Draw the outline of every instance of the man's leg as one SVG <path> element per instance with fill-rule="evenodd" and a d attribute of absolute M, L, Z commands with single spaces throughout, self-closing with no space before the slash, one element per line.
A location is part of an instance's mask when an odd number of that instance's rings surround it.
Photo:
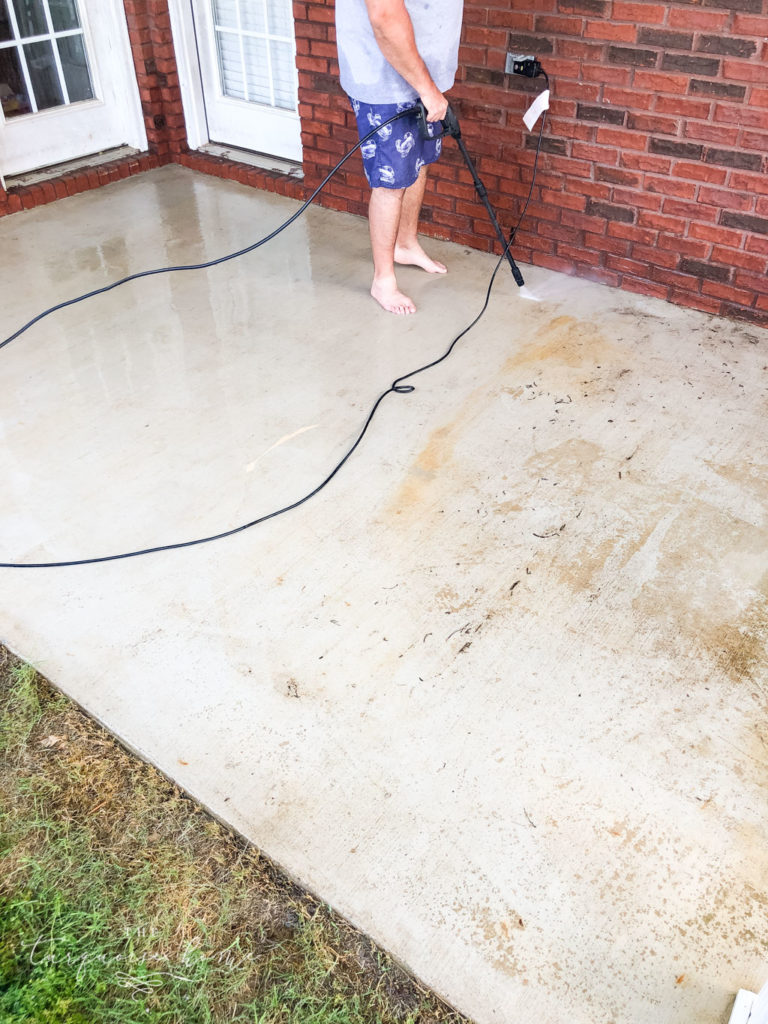
<path fill-rule="evenodd" d="M 422 166 L 415 182 L 405 191 L 395 244 L 394 261 L 399 264 L 416 265 L 430 273 L 446 274 L 447 268 L 443 264 L 430 258 L 424 251 L 417 238 L 418 222 L 425 192 L 427 175 L 427 166 Z"/>
<path fill-rule="evenodd" d="M 369 225 L 374 267 L 374 277 L 370 295 L 386 310 L 401 315 L 407 315 L 415 312 L 416 308 L 412 300 L 399 291 L 396 280 L 394 266 L 395 247 L 401 218 L 404 196 L 410 190 L 375 187 L 371 191 L 369 206 Z"/>

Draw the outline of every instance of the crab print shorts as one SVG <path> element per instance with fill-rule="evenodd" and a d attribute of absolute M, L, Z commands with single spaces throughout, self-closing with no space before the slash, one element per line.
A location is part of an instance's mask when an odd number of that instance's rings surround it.
<path fill-rule="evenodd" d="M 365 174 L 371 187 L 383 187 L 393 189 L 407 188 L 415 182 L 422 166 L 435 162 L 439 158 L 443 141 L 438 137 L 425 140 L 420 137 L 416 113 L 408 114 L 388 125 L 383 124 L 395 114 L 408 110 L 414 106 L 414 101 L 390 104 L 367 104 L 349 97 L 356 117 L 359 137 L 363 138 L 379 125 L 385 125 L 360 147 Z"/>

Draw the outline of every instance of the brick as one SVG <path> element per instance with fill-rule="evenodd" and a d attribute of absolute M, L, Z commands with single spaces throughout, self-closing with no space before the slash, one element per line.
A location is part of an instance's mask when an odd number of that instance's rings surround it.
<path fill-rule="evenodd" d="M 670 7 L 668 24 L 674 28 L 688 28 L 696 30 L 709 31 L 721 30 L 726 28 L 732 15 L 726 11 L 705 11 L 695 8 L 680 8 Z"/>
<path fill-rule="evenodd" d="M 507 44 L 511 50 L 538 55 L 553 53 L 553 44 L 550 38 L 518 33 L 510 33 Z"/>
<path fill-rule="evenodd" d="M 720 212 L 718 207 L 671 198 L 665 199 L 662 207 L 665 214 L 687 218 L 701 222 L 715 223 Z"/>
<path fill-rule="evenodd" d="M 554 17 L 545 15 L 543 16 L 537 16 L 535 25 L 537 34 L 558 35 L 575 35 L 580 36 L 582 33 L 582 19 L 576 18 Z"/>
<path fill-rule="evenodd" d="M 727 267 L 721 267 L 707 261 L 699 261 L 684 257 L 680 259 L 679 268 L 682 272 L 690 274 L 700 278 L 723 283 L 731 279 L 731 269 Z"/>
<path fill-rule="evenodd" d="M 588 216 L 600 217 L 610 221 L 618 221 L 624 223 L 634 223 L 635 219 L 635 213 L 632 209 L 594 200 L 589 200 L 586 212 Z"/>
<path fill-rule="evenodd" d="M 627 127 L 632 130 L 648 133 L 657 133 L 674 135 L 678 135 L 679 125 L 679 121 L 671 118 L 660 117 L 647 114 L 637 114 L 631 113 L 628 118 L 627 123 Z"/>
<path fill-rule="evenodd" d="M 763 110 L 744 105 L 736 106 L 724 103 L 716 103 L 714 113 L 714 120 L 718 122 L 760 128 L 768 127 L 768 116 Z"/>
<path fill-rule="evenodd" d="M 729 187 L 734 189 L 751 193 L 758 193 L 764 195 L 768 195 L 768 176 L 762 175 L 754 175 L 742 173 L 738 171 L 732 171 L 728 179 Z"/>
<path fill-rule="evenodd" d="M 679 54 L 664 53 L 660 67 L 665 71 L 675 71 L 704 76 L 717 76 L 720 71 L 720 61 L 716 59 Z"/>
<path fill-rule="evenodd" d="M 611 16 L 614 21 L 628 21 L 638 24 L 662 24 L 666 16 L 668 4 L 656 4 L 645 2 L 624 2 L 624 0 L 614 0 Z"/>
<path fill-rule="evenodd" d="M 767 261 L 765 255 L 755 255 L 722 246 L 714 246 L 711 257 L 718 262 L 731 266 L 735 266 L 757 274 L 765 274 Z"/>
<path fill-rule="evenodd" d="M 759 171 L 762 166 L 762 155 L 714 148 L 707 148 L 704 154 L 704 162 L 710 164 L 718 164 L 742 170 L 753 171 Z"/>
<path fill-rule="evenodd" d="M 693 43 L 693 34 L 677 32 L 662 29 L 646 28 L 640 28 L 637 39 L 637 43 L 668 49 L 674 49 L 691 50 Z"/>
<path fill-rule="evenodd" d="M 620 257 L 626 256 L 629 248 L 629 242 L 621 239 L 614 239 L 604 235 L 595 235 L 585 231 L 584 236 L 584 244 L 587 248 L 591 248 Z"/>
<path fill-rule="evenodd" d="M 753 232 L 760 234 L 768 234 L 768 219 L 737 212 L 725 211 L 722 215 L 720 222 L 723 226 Z"/>
<path fill-rule="evenodd" d="M 572 156 L 578 159 L 593 162 L 598 162 L 609 165 L 618 163 L 618 151 L 616 148 L 593 145 L 589 145 L 581 142 L 574 142 L 572 148 Z"/>
<path fill-rule="evenodd" d="M 564 210 L 562 216 L 562 223 L 573 227 L 599 235 L 605 234 L 607 223 L 605 219 L 601 217 L 592 216 L 574 211 Z"/>
<path fill-rule="evenodd" d="M 768 37 L 768 17 L 754 17 L 747 14 L 736 14 L 733 20 L 732 30 L 738 34 Z"/>
<path fill-rule="evenodd" d="M 726 145 L 737 146 L 739 137 L 739 128 L 712 124 L 701 121 L 686 121 L 684 125 L 684 136 L 692 140 L 701 141 L 709 143 L 716 143 L 721 146 Z"/>
<path fill-rule="evenodd" d="M 665 299 L 668 294 L 668 288 L 664 285 L 641 279 L 634 279 L 625 277 L 622 281 L 621 285 L 622 289 L 638 294 Z"/>
<path fill-rule="evenodd" d="M 631 191 L 618 186 L 613 189 L 611 201 L 639 211 L 657 211 L 661 208 L 662 199 L 659 195 L 642 191 Z"/>
<path fill-rule="evenodd" d="M 737 99 L 743 99 L 746 94 L 746 86 L 727 84 L 722 82 L 691 79 L 690 84 L 690 92 L 693 94 L 704 94 L 719 97 Z"/>
<path fill-rule="evenodd" d="M 666 74 L 641 70 L 636 70 L 634 77 L 634 86 L 641 91 L 672 93 L 676 95 L 685 95 L 689 80 L 687 76 Z"/>
<path fill-rule="evenodd" d="M 757 308 L 746 308 L 724 303 L 721 309 L 721 315 L 734 318 L 760 326 L 764 327 L 768 326 L 768 313 L 759 312 Z M 767 309 L 768 305 L 760 306 L 760 309 Z M 758 300 L 758 305 L 760 304 L 760 300 Z"/>
<path fill-rule="evenodd" d="M 746 130 L 741 132 L 740 142 L 741 148 L 755 149 L 764 154 L 768 152 L 768 134 L 762 134 Z"/>
<path fill-rule="evenodd" d="M 606 266 L 611 269 L 621 273 L 628 273 L 640 277 L 644 275 L 647 269 L 645 264 L 630 259 L 609 254 L 606 258 Z"/>
<path fill-rule="evenodd" d="M 614 46 L 609 46 L 607 54 L 607 58 L 610 63 L 628 65 L 636 67 L 643 67 L 648 68 L 656 66 L 658 58 L 658 52 L 653 50 L 626 48 Z"/>
<path fill-rule="evenodd" d="M 695 49 L 699 52 L 741 57 L 752 57 L 757 50 L 757 43 L 753 40 L 734 37 L 730 35 L 703 35 L 698 37 Z"/>
<path fill-rule="evenodd" d="M 605 127 L 602 127 L 597 129 L 596 140 L 598 143 L 612 146 L 616 146 L 621 149 L 645 150 L 646 146 L 646 137 L 644 133 L 638 133 Z"/>
<path fill-rule="evenodd" d="M 625 239 L 636 244 L 653 245 L 657 238 L 658 232 L 654 230 L 643 228 L 633 225 L 624 224 L 619 222 L 610 222 L 607 227 L 607 234 L 612 237 L 621 239 Z"/>
<path fill-rule="evenodd" d="M 569 182 L 569 190 L 594 199 L 602 200 L 606 200 L 610 199 L 611 193 L 611 187 L 604 183 L 578 179 Z"/>
<path fill-rule="evenodd" d="M 565 140 L 553 138 L 543 137 L 541 141 L 541 152 L 562 155 L 566 155 L 567 149 Z M 538 135 L 528 135 L 525 139 L 525 148 L 535 150 L 538 145 Z"/>
<path fill-rule="evenodd" d="M 743 240 L 743 233 L 740 231 L 730 230 L 726 228 L 712 224 L 708 224 L 692 223 L 689 229 L 689 235 L 694 238 L 735 248 L 741 245 Z"/>
<path fill-rule="evenodd" d="M 599 15 L 603 16 L 608 14 L 610 6 L 608 0 L 560 0 L 558 9 L 564 13 L 568 13 L 588 15 Z M 613 17 L 617 17 L 614 12 Z"/>
<path fill-rule="evenodd" d="M 601 85 L 626 86 L 630 84 L 632 77 L 632 70 L 628 67 L 610 67 L 602 63 L 595 65 L 585 64 L 581 69 L 581 77 L 586 80 L 599 82 Z"/>
<path fill-rule="evenodd" d="M 612 20 L 602 20 L 598 21 L 588 21 L 585 27 L 584 34 L 586 38 L 606 40 L 617 42 L 627 42 L 632 43 L 636 42 L 637 29 L 634 25 L 618 23 Z"/>
<path fill-rule="evenodd" d="M 672 156 L 688 160 L 701 159 L 704 150 L 703 146 L 697 144 L 657 138 L 652 138 L 649 143 L 649 151 L 655 154 Z"/>
<path fill-rule="evenodd" d="M 648 247 L 638 244 L 632 246 L 630 252 L 631 257 L 646 263 L 649 269 L 645 272 L 649 273 L 650 268 L 665 268 L 669 271 L 674 270 L 677 266 L 680 254 L 659 249 L 656 242 L 653 247 Z"/>
<path fill-rule="evenodd" d="M 637 222 L 639 226 L 665 232 L 671 232 L 680 236 L 685 233 L 685 221 L 680 218 L 675 218 L 648 211 L 641 211 Z"/>
<path fill-rule="evenodd" d="M 745 272 L 737 271 L 734 276 L 734 282 L 737 286 L 752 290 L 753 293 L 758 292 L 768 294 L 768 277 L 751 275 Z"/>
<path fill-rule="evenodd" d="M 663 114 L 675 114 L 689 118 L 707 119 L 710 115 L 711 103 L 707 100 L 697 100 L 684 97 L 662 96 L 657 97 L 654 109 Z"/>
<path fill-rule="evenodd" d="M 648 110 L 652 106 L 654 99 L 653 95 L 641 93 L 634 89 L 624 89 L 608 86 L 603 91 L 603 102 L 625 108 L 636 110 Z"/>
<path fill-rule="evenodd" d="M 669 300 L 674 303 L 712 314 L 719 314 L 721 307 L 720 300 L 706 297 L 699 294 L 690 294 L 672 286 L 669 293 Z"/>
<path fill-rule="evenodd" d="M 630 187 L 639 187 L 642 180 L 641 174 L 634 172 L 620 169 L 613 167 L 604 167 L 599 165 L 595 167 L 595 176 L 597 180 Z"/>
<path fill-rule="evenodd" d="M 746 62 L 723 60 L 723 76 L 729 80 L 744 81 L 759 84 L 768 84 L 768 68 L 765 63 L 750 63 Z"/>
<path fill-rule="evenodd" d="M 674 252 L 679 255 L 683 255 L 695 258 L 702 258 L 708 256 L 711 248 L 710 243 L 702 241 L 697 241 L 686 238 L 682 238 L 677 233 L 670 235 L 660 232 L 657 243 L 660 248 Z"/>
<path fill-rule="evenodd" d="M 748 306 L 753 301 L 754 297 L 752 293 L 748 291 L 735 288 L 731 284 L 708 280 L 704 280 L 702 286 L 702 294 L 743 304 Z"/>
<path fill-rule="evenodd" d="M 597 64 L 601 63 L 603 50 L 602 44 L 596 43 L 588 43 L 578 40 L 561 38 L 556 40 L 556 53 L 560 56 L 567 58 L 575 58 L 584 61 L 592 62 Z"/>
<path fill-rule="evenodd" d="M 602 106 L 593 106 L 585 104 L 578 104 L 577 111 L 577 117 L 583 120 L 619 125 L 623 125 L 626 115 L 625 110 Z"/>
<path fill-rule="evenodd" d="M 678 198 L 693 199 L 696 193 L 697 186 L 695 183 L 667 177 L 657 177 L 650 175 L 646 175 L 643 184 L 646 190 L 659 193 L 665 195 L 671 195 Z"/>
<path fill-rule="evenodd" d="M 622 152 L 620 160 L 621 165 L 628 168 L 662 174 L 670 172 L 672 161 L 664 157 L 632 152 Z"/>

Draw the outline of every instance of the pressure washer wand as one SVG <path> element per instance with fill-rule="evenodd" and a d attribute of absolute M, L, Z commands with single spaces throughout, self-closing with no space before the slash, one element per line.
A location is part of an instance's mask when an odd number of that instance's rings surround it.
<path fill-rule="evenodd" d="M 486 209 L 511 270 L 514 280 L 519 287 L 524 286 L 524 279 L 510 252 L 511 238 L 508 244 L 488 197 L 487 190 L 479 176 L 462 138 L 460 126 L 453 109 L 449 106 L 444 119 L 440 122 L 442 129 L 441 134 L 454 137 L 473 180 L 476 192 Z M 426 109 L 421 101 L 417 101 L 417 111 L 420 133 L 423 139 L 433 138 L 430 132 L 426 118 Z"/>

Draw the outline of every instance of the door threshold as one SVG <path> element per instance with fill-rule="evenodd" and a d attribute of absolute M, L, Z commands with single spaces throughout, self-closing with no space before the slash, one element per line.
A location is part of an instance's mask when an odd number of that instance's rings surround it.
<path fill-rule="evenodd" d="M 24 173 L 6 176 L 4 180 L 6 189 L 28 186 L 58 177 L 71 171 L 75 171 L 104 164 L 127 157 L 139 155 L 142 151 L 129 146 L 121 146 L 116 148 L 102 151 L 73 160 L 37 169 Z"/>
<path fill-rule="evenodd" d="M 200 152 L 267 170 L 273 171 L 299 179 L 303 179 L 303 170 L 301 165 L 293 161 L 266 154 L 211 142 L 199 147 Z"/>

